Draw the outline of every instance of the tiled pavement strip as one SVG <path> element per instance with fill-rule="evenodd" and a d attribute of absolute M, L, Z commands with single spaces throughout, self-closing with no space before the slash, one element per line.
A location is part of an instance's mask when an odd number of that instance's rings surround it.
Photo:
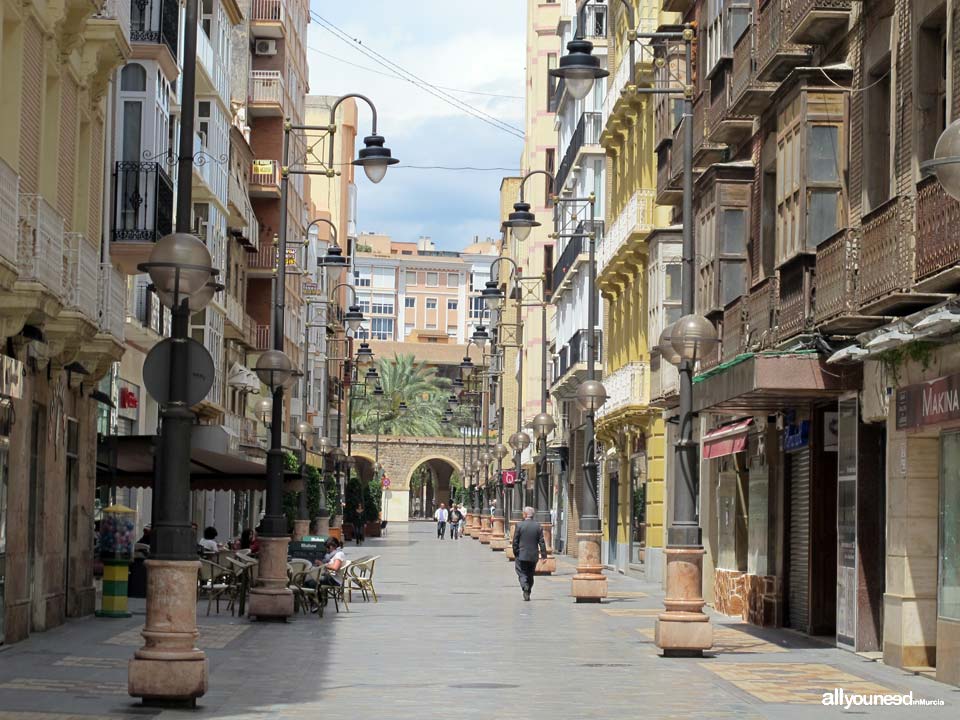
<path fill-rule="evenodd" d="M 815 718 L 836 716 L 842 711 L 821 706 L 820 694 L 840 687 L 849 692 L 914 692 L 914 696 L 945 700 L 944 707 L 854 708 L 859 717 L 960 717 L 960 690 L 782 631 L 765 631 L 716 616 L 716 650 L 703 659 L 662 659 L 652 642 L 653 623 L 663 595 L 654 584 L 611 574 L 609 599 L 601 605 L 575 605 L 568 596 L 573 566 L 563 557 L 556 578 L 538 578 L 532 603 L 522 602 L 511 563 L 473 540 L 437 541 L 431 524 L 393 525 L 387 538 L 369 540 L 363 548 L 348 546 L 348 555 L 381 554 L 376 579 L 380 604 L 354 602 L 349 613 L 301 616 L 286 624 L 251 623 L 224 612 L 207 617 L 201 604 L 201 644 L 210 659 L 210 690 L 193 712 L 139 706 L 126 695 L 126 662 L 139 642 L 143 603 L 131 601 L 135 616 L 129 620 L 81 619 L 0 650 L 0 720 L 89 720 L 93 718 L 220 718 L 236 720 L 271 718 L 377 717 L 386 720 L 515 716 L 548 720 L 626 718 Z"/>

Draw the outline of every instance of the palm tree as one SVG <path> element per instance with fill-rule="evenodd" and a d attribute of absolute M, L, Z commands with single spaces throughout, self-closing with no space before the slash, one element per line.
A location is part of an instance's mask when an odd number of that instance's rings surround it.
<path fill-rule="evenodd" d="M 378 371 L 384 396 L 377 398 L 370 393 L 356 399 L 353 414 L 353 428 L 355 433 L 376 434 L 378 422 L 381 435 L 408 436 L 441 436 L 451 434 L 450 430 L 441 423 L 451 385 L 450 380 L 436 374 L 436 369 L 415 360 L 414 355 L 410 354 L 378 360 Z M 400 403 L 405 403 L 408 412 L 401 412 Z"/>

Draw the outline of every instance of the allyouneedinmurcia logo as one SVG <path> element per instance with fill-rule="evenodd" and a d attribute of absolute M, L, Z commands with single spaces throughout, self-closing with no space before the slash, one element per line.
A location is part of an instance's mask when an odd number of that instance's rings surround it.
<path fill-rule="evenodd" d="M 914 698 L 913 692 L 902 694 L 869 694 L 849 693 L 840 688 L 836 688 L 831 692 L 822 694 L 821 703 L 826 706 L 842 707 L 848 710 L 853 707 L 861 706 L 943 706 L 945 701 L 937 699 Z"/>

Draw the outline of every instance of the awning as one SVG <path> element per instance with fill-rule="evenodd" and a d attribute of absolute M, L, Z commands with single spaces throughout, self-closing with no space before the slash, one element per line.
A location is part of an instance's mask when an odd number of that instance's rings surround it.
<path fill-rule="evenodd" d="M 818 400 L 834 399 L 847 392 L 859 389 L 861 380 L 861 366 L 828 366 L 823 358 L 815 351 L 766 351 L 740 355 L 694 378 L 693 399 L 694 411 L 743 416 L 765 414 L 792 408 L 798 405 Z"/>
<path fill-rule="evenodd" d="M 749 429 L 753 422 L 752 417 L 744 420 L 726 425 L 715 429 L 707 433 L 702 440 L 702 458 L 707 459 L 718 458 L 746 450 Z"/>
<path fill-rule="evenodd" d="M 192 490 L 228 490 L 241 491 L 266 489 L 266 466 L 263 459 L 241 453 L 231 441 L 231 436 L 222 426 L 199 425 L 192 427 L 190 474 Z M 101 437 L 98 444 L 97 467 L 97 484 L 103 486 L 130 487 L 152 487 L 154 478 L 154 460 L 156 436 L 150 435 Z M 286 472 L 284 486 L 284 491 L 299 491 L 303 486 L 298 472 Z"/>

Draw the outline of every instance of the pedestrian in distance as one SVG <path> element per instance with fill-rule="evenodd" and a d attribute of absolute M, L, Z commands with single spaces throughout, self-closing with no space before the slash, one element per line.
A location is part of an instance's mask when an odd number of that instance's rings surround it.
<path fill-rule="evenodd" d="M 461 503 L 458 507 L 461 517 L 458 528 L 458 539 L 462 538 L 464 533 L 465 526 L 466 520 L 466 507 Z"/>
<path fill-rule="evenodd" d="M 461 519 L 461 515 L 458 507 L 452 503 L 449 515 L 450 535 L 450 539 L 458 539 L 459 535 L 459 524 Z"/>
<path fill-rule="evenodd" d="M 515 557 L 515 567 L 525 602 L 529 602 L 534 582 L 534 575 L 538 559 L 547 559 L 547 550 L 544 537 L 543 529 L 540 524 L 533 519 L 534 511 L 532 507 L 528 506 L 523 508 L 523 521 L 516 526 L 512 543 L 512 547 Z"/>
<path fill-rule="evenodd" d="M 446 527 L 449 518 L 449 514 L 444 503 L 442 503 L 433 516 L 437 523 L 437 539 L 444 539 L 445 535 Z"/>

